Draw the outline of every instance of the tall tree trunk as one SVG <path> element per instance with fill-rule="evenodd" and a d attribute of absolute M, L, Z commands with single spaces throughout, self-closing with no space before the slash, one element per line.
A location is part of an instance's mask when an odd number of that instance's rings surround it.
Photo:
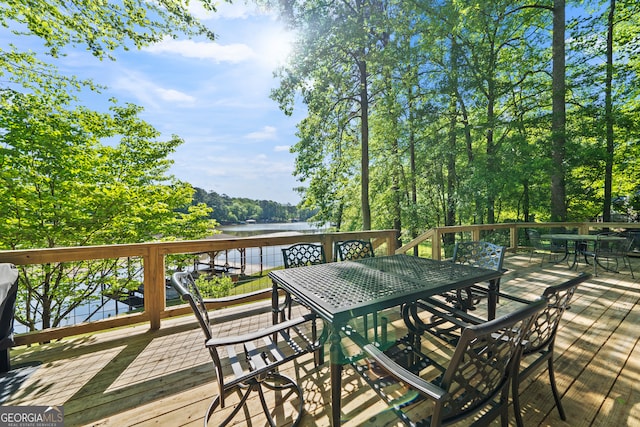
<path fill-rule="evenodd" d="M 409 135 L 410 175 L 411 201 L 414 208 L 417 204 L 417 188 L 415 142 L 415 133 L 414 128 L 415 114 L 413 106 L 413 95 L 412 90 L 410 90 L 409 113 Z M 410 227 L 411 237 L 414 240 L 418 235 L 418 231 L 415 225 L 417 223 L 416 218 L 412 218 Z M 419 250 L 418 246 L 414 246 L 414 255 L 419 256 Z M 416 209 L 412 209 L 411 212 L 414 213 Z"/>
<path fill-rule="evenodd" d="M 366 61 L 362 60 L 359 64 L 360 76 L 360 95 L 361 117 L 361 204 L 363 225 L 362 230 L 371 230 L 371 217 L 369 199 L 369 136 L 368 113 L 368 94 L 367 71 Z M 364 58 L 364 52 L 362 52 L 362 58 Z"/>
<path fill-rule="evenodd" d="M 522 204 L 523 208 L 524 222 L 530 222 L 530 201 L 529 180 L 525 179 L 523 183 L 523 200 Z"/>
<path fill-rule="evenodd" d="M 566 134 L 565 82 L 565 0 L 554 0 L 553 20 L 552 55 L 553 64 L 552 69 L 552 121 L 551 130 L 552 148 L 551 193 L 551 220 L 563 222 L 567 219 L 565 167 L 564 169 Z"/>
<path fill-rule="evenodd" d="M 448 143 L 448 149 L 446 154 L 447 174 L 445 226 L 453 226 L 456 222 L 456 207 L 457 203 L 456 196 L 456 183 L 457 179 L 456 164 L 457 142 L 457 128 L 458 110 L 457 106 L 458 102 L 456 94 L 458 85 L 458 65 L 457 60 L 459 52 L 454 38 L 451 45 L 451 70 L 449 84 L 449 92 L 450 96 L 449 105 L 449 120 Z M 443 236 L 445 251 L 455 243 L 455 234 L 448 233 Z M 445 252 L 446 256 L 452 255 Z"/>
<path fill-rule="evenodd" d="M 614 158 L 614 128 L 613 117 L 612 94 L 613 66 L 613 42 L 614 20 L 615 10 L 616 4 L 615 0 L 610 0 L 610 7 L 607 25 L 608 29 L 607 33 L 606 60 L 605 104 L 606 142 L 605 176 L 604 187 L 603 221 L 607 222 L 611 221 L 612 189 L 613 160 Z"/>

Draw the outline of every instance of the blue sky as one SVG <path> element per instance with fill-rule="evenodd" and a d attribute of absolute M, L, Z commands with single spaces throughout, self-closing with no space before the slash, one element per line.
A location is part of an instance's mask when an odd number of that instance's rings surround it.
<path fill-rule="evenodd" d="M 175 133 L 185 141 L 171 158 L 176 162 L 171 171 L 176 177 L 203 189 L 234 197 L 243 197 L 295 204 L 301 199 L 292 188 L 301 184 L 292 176 L 294 157 L 288 149 L 295 142 L 295 125 L 302 118 L 299 111 L 292 118 L 284 115 L 269 97 L 270 90 L 278 84 L 272 73 L 277 63 L 286 55 L 291 37 L 275 17 L 260 13 L 251 5 L 221 3 L 216 14 L 205 15 L 202 9 L 193 12 L 219 36 L 216 42 L 199 39 L 168 40 L 142 50 L 116 51 L 116 61 L 95 59 L 81 48 L 66 51 L 67 56 L 58 63 L 61 72 L 91 79 L 108 87 L 100 96 L 86 94 L 81 97 L 84 104 L 95 109 L 104 110 L 107 98 L 116 97 L 120 103 L 131 102 L 144 107 L 141 117 L 168 138 Z"/>

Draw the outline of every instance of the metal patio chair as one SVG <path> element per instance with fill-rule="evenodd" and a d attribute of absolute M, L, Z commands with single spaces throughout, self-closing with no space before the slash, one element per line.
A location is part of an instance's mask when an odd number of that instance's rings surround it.
<path fill-rule="evenodd" d="M 535 317 L 529 330 L 524 338 L 521 359 L 527 362 L 527 365 L 515 370 L 512 385 L 512 397 L 517 425 L 521 427 L 524 425 L 520 406 L 519 391 L 519 386 L 524 379 L 546 362 L 553 395 L 561 419 L 566 422 L 566 416 L 560 398 L 555 379 L 554 360 L 554 349 L 556 334 L 560 321 L 570 302 L 579 284 L 589 279 L 592 275 L 584 273 L 576 277 L 557 285 L 547 287 L 541 296 L 547 303 L 545 308 Z M 522 299 L 507 295 L 502 295 L 507 298 L 525 303 Z"/>
<path fill-rule="evenodd" d="M 530 263 L 534 253 L 535 254 L 541 254 L 541 265 L 543 265 L 545 257 L 547 257 L 551 263 L 552 258 L 559 255 L 565 256 L 567 251 L 566 243 L 550 241 L 546 241 L 542 239 L 540 234 L 537 230 L 531 229 L 527 229 L 527 235 L 532 247 L 530 251 L 530 257 L 529 261 Z"/>
<path fill-rule="evenodd" d="M 500 416 L 503 427 L 508 425 L 509 388 L 515 365 L 518 361 L 522 340 L 529 328 L 533 317 L 547 305 L 541 298 L 519 310 L 496 319 L 476 325 L 468 325 L 463 329 L 452 356 L 441 364 L 426 356 L 414 342 L 400 342 L 385 351 L 373 344 L 364 345 L 365 358 L 356 368 L 377 393 L 406 425 L 434 426 L 449 425 L 482 412 L 482 420 L 486 423 Z"/>
<path fill-rule="evenodd" d="M 335 243 L 335 247 L 336 259 L 340 261 L 363 259 L 375 256 L 373 247 L 371 242 L 367 240 L 360 240 L 354 239 L 352 240 L 341 241 Z"/>
<path fill-rule="evenodd" d="M 635 278 L 632 267 L 629 255 L 634 240 L 626 236 L 621 236 L 617 233 L 607 233 L 602 235 L 624 238 L 626 240 L 596 240 L 593 250 L 587 250 L 583 252 L 585 259 L 592 258 L 594 270 L 594 275 L 597 276 L 598 266 L 607 271 L 611 271 L 618 272 L 621 266 L 629 269 L 632 278 Z"/>
<path fill-rule="evenodd" d="M 305 243 L 299 243 L 282 249 L 284 268 L 293 268 L 326 263 L 326 258 L 324 248 L 321 244 Z M 281 304 L 278 310 L 280 314 L 281 322 L 291 317 L 292 307 L 292 300 L 291 295 L 287 293 L 283 304 Z"/>
<path fill-rule="evenodd" d="M 546 301 L 546 305 L 533 319 L 530 328 L 524 336 L 521 355 L 513 373 L 512 390 L 512 397 L 517 426 L 523 426 L 519 395 L 519 384 L 529 376 L 546 362 L 551 387 L 557 409 L 562 420 L 567 420 L 561 402 L 555 379 L 554 360 L 554 347 L 557 330 L 561 319 L 579 285 L 590 278 L 591 274 L 583 273 L 578 276 L 556 285 L 547 287 L 539 298 Z M 451 327 L 447 329 L 447 335 L 442 332 L 443 328 L 434 328 L 428 324 L 422 323 L 414 318 L 415 323 L 421 330 L 429 332 L 449 343 L 454 344 L 460 339 L 459 331 L 472 324 L 481 324 L 486 321 L 461 311 L 451 312 L 448 307 L 434 299 L 427 299 L 419 303 L 420 308 L 428 311 L 439 318 L 445 318 Z M 502 298 L 528 305 L 531 301 L 507 294 L 501 293 Z"/>
<path fill-rule="evenodd" d="M 503 271 L 503 264 L 506 248 L 489 242 L 481 241 L 468 241 L 464 242 L 456 242 L 452 259 L 452 262 L 499 271 Z M 448 302 L 455 304 L 457 308 L 464 310 L 474 310 L 480 299 L 487 297 L 488 293 L 488 288 L 478 285 L 475 285 L 459 290 L 455 293 L 445 294 L 445 297 Z M 500 279 L 496 279 L 496 292 L 499 292 Z"/>
<path fill-rule="evenodd" d="M 321 244 L 303 243 L 299 243 L 282 249 L 283 259 L 285 268 L 289 268 L 305 266 L 309 265 L 322 264 L 326 262 L 326 258 L 324 248 Z"/>
<path fill-rule="evenodd" d="M 265 398 L 265 389 L 282 391 L 282 398 L 297 402 L 297 414 L 294 420 L 286 419 L 287 423 L 297 426 L 302 415 L 304 401 L 301 388 L 295 380 L 277 372 L 280 366 L 317 349 L 315 315 L 310 314 L 285 321 L 263 329 L 241 335 L 225 336 L 215 336 L 206 307 L 208 300 L 202 297 L 194 280 L 188 272 L 177 272 L 172 275 L 171 283 L 184 300 L 189 303 L 205 336 L 204 345 L 208 349 L 215 368 L 218 386 L 218 393 L 212 401 L 205 415 L 204 423 L 205 427 L 218 407 L 225 408 L 227 396 L 234 391 L 240 393 L 241 397 L 239 403 L 224 420 L 215 423 L 221 426 L 227 425 L 246 404 L 250 394 L 255 390 L 258 394 L 262 408 L 269 425 L 274 426 L 282 423 L 276 423 L 271 412 L 277 408 L 268 408 Z M 271 290 L 265 289 L 265 296 L 271 295 Z M 229 302 L 235 297 L 226 297 L 225 301 Z M 229 375 L 230 370 L 234 375 Z"/>

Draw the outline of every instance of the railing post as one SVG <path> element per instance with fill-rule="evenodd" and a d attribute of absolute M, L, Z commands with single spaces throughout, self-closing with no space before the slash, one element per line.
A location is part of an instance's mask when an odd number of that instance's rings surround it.
<path fill-rule="evenodd" d="M 144 259 L 144 307 L 145 311 L 148 316 L 151 330 L 156 330 L 160 328 L 161 322 L 161 313 L 164 311 L 166 303 L 165 278 L 165 263 L 164 256 L 157 245 L 150 245 L 148 249 L 148 254 Z"/>
<path fill-rule="evenodd" d="M 442 238 L 440 228 L 434 228 L 435 232 L 432 237 L 432 259 L 439 260 L 441 260 L 441 244 Z"/>
<path fill-rule="evenodd" d="M 324 250 L 327 262 L 331 262 L 334 261 L 335 254 L 334 253 L 334 237 L 328 234 L 323 234 L 321 237 L 321 243 L 324 248 Z"/>
<path fill-rule="evenodd" d="M 394 231 L 389 231 L 387 234 L 386 242 L 387 248 L 387 255 L 391 255 L 395 254 L 396 246 L 396 236 L 397 230 L 392 230 Z"/>
<path fill-rule="evenodd" d="M 510 244 L 514 251 L 514 253 L 517 252 L 518 246 L 518 228 L 516 224 L 515 224 L 510 227 Z"/>

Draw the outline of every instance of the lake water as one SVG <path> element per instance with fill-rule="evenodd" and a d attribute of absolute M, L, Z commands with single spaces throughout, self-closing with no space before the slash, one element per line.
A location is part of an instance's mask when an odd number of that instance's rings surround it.
<path fill-rule="evenodd" d="M 329 225 L 318 227 L 312 225 L 306 222 L 293 222 L 289 223 L 255 223 L 235 225 L 225 226 L 220 226 L 216 228 L 225 234 L 229 234 L 240 237 L 246 237 L 264 234 L 269 234 L 287 232 L 314 233 L 321 233 L 329 230 Z"/>
<path fill-rule="evenodd" d="M 327 232 L 331 229 L 328 224 L 322 227 L 317 227 L 304 222 L 293 222 L 291 223 L 256 223 L 226 226 L 221 226 L 217 228 L 224 234 L 240 237 L 248 237 L 260 235 L 279 234 L 310 234 Z M 263 248 L 245 248 L 246 255 L 245 274 L 252 274 L 260 272 L 266 269 L 270 269 L 282 266 L 283 262 L 281 249 L 285 246 L 272 246 Z M 231 267 L 230 273 L 239 272 L 242 266 L 241 253 L 237 250 L 230 250 L 219 254 L 216 258 L 216 265 Z"/>

